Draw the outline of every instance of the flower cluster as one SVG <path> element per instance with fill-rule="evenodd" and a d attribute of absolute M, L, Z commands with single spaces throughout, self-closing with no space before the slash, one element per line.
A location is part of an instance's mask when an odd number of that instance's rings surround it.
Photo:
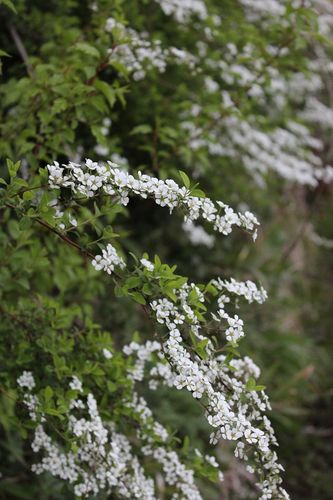
<path fill-rule="evenodd" d="M 212 156 L 219 156 L 235 160 L 236 157 L 253 176 L 259 184 L 263 185 L 262 176 L 270 171 L 274 171 L 287 180 L 310 186 L 316 186 L 319 181 L 331 182 L 333 177 L 333 167 L 329 165 L 323 165 L 318 156 L 313 153 L 311 149 L 322 150 L 323 146 L 321 141 L 311 136 L 307 128 L 293 122 L 288 123 L 288 128 L 278 128 L 268 132 L 260 129 L 256 117 L 249 117 L 246 121 L 234 115 L 225 117 L 221 115 L 221 119 L 211 118 L 217 123 L 217 127 L 212 127 L 209 134 L 205 134 L 188 120 L 184 121 L 182 125 L 189 133 L 189 142 L 194 151 L 206 147 Z M 323 112 L 320 117 L 325 118 Z M 309 117 L 309 114 L 303 115 Z"/>
<path fill-rule="evenodd" d="M 24 371 L 17 381 L 18 385 L 22 388 L 27 388 L 30 392 L 35 386 L 35 382 L 32 373 L 28 371 Z"/>
<path fill-rule="evenodd" d="M 110 60 L 120 63 L 125 67 L 128 72 L 132 74 L 134 80 L 138 81 L 144 79 L 148 71 L 156 70 L 160 73 L 165 73 L 168 63 L 182 64 L 193 70 L 196 68 L 197 61 L 195 57 L 184 50 L 174 47 L 163 48 L 160 40 L 150 40 L 147 32 L 139 33 L 133 29 L 126 27 L 111 17 L 106 21 L 106 31 L 114 33 L 119 35 L 120 40 L 116 47 L 109 49 Z"/>
<path fill-rule="evenodd" d="M 49 173 L 49 184 L 51 188 L 58 189 L 63 186 L 69 188 L 75 193 L 79 193 L 87 197 L 93 197 L 101 191 L 112 196 L 118 197 L 120 204 L 127 205 L 129 201 L 129 195 L 135 195 L 145 199 L 151 197 L 158 205 L 168 207 L 171 213 L 177 207 L 184 212 L 185 218 L 194 221 L 200 217 L 212 224 L 215 231 L 227 235 L 231 232 L 233 226 L 242 227 L 253 233 L 255 239 L 258 224 L 257 218 L 250 212 L 238 213 L 221 201 L 214 202 L 208 198 L 203 198 L 192 196 L 190 190 L 185 187 L 180 187 L 175 181 L 168 179 L 164 181 L 139 172 L 137 178 L 127 172 L 123 171 L 110 161 L 105 165 L 87 159 L 83 165 L 71 162 L 61 167 L 58 162 L 47 166 Z"/>
<path fill-rule="evenodd" d="M 166 15 L 171 15 L 180 23 L 187 23 L 191 18 L 194 14 L 202 20 L 207 18 L 208 14 L 206 6 L 204 0 L 182 0 L 182 2 L 178 2 L 177 0 L 155 0 L 160 6 L 163 11 Z"/>
<path fill-rule="evenodd" d="M 93 259 L 92 264 L 94 268 L 98 271 L 102 270 L 110 274 L 113 272 L 116 266 L 123 268 L 125 267 L 125 263 L 123 259 L 118 255 L 116 249 L 109 243 L 106 248 L 102 250 L 102 255 L 98 255 Z"/>
<path fill-rule="evenodd" d="M 154 479 L 147 477 L 143 466 L 140 462 L 128 437 L 117 431 L 115 422 L 102 422 L 95 397 L 89 392 L 86 397 L 82 395 L 71 400 L 70 409 L 67 415 L 67 433 L 71 438 L 72 448 L 76 451 L 66 451 L 48 433 L 45 415 L 41 415 L 35 431 L 32 446 L 33 451 L 42 455 L 41 461 L 31 467 L 37 475 L 46 472 L 69 483 L 77 497 L 102 494 L 106 495 L 115 494 L 121 498 L 152 500 L 157 498 Z M 165 428 L 155 420 L 144 399 L 134 392 L 131 401 L 124 401 L 124 406 L 131 410 L 133 418 L 141 424 L 137 427 L 136 438 L 141 444 L 141 455 L 154 460 L 160 465 L 166 483 L 176 490 L 173 497 L 191 500 L 203 500 L 194 481 L 194 472 L 186 467 L 180 460 L 176 452 L 168 449 L 167 443 L 170 438 Z M 21 387 L 26 387 L 25 380 L 29 380 L 29 394 L 38 403 L 38 397 L 30 393 L 35 385 L 32 373 L 24 372 L 18 381 Z M 83 392 L 83 388 L 78 378 L 74 376 L 69 388 Z M 211 466 L 216 467 L 219 465 L 215 462 Z M 30 411 L 29 405 L 24 401 Z"/>
<path fill-rule="evenodd" d="M 187 220 L 183 223 L 182 227 L 184 231 L 187 235 L 190 242 L 195 246 L 200 245 L 206 246 L 208 248 L 213 248 L 215 240 L 214 236 L 207 233 L 203 227 L 199 225 L 195 225 L 191 220 Z"/>
<path fill-rule="evenodd" d="M 143 259 L 140 259 L 140 262 L 144 268 L 151 272 L 154 270 L 154 264 L 152 262 L 145 258 L 141 258 Z"/>
<path fill-rule="evenodd" d="M 128 376 L 133 382 L 143 380 L 147 363 L 152 362 L 149 380 L 150 389 L 155 389 L 161 381 L 168 386 L 189 391 L 195 399 L 206 401 L 207 420 L 214 429 L 211 439 L 213 443 L 222 438 L 244 443 L 244 461 L 250 456 L 254 471 L 265 479 L 260 484 L 263 498 L 289 498 L 281 487 L 280 467 L 275 453 L 270 446 L 277 444 L 270 423 L 264 414 L 269 408 L 267 397 L 261 389 L 257 390 L 253 380 L 258 374 L 258 369 L 249 358 L 226 363 L 226 356 L 216 356 L 213 343 L 205 335 L 202 326 L 202 313 L 206 312 L 205 296 L 196 284 L 185 283 L 179 288 L 173 290 L 173 298 L 158 297 L 150 301 L 149 306 L 158 324 L 165 328 L 168 337 L 162 342 L 148 342 L 143 347 L 134 342 L 124 348 L 125 354 L 138 357 Z M 221 202 L 213 203 L 210 199 L 193 197 L 187 187 L 180 187 L 172 180 L 163 181 L 138 173 L 137 178 L 117 168 L 110 161 L 107 167 L 87 159 L 84 166 L 70 163 L 61 167 L 57 164 L 48 166 L 51 175 L 50 186 L 56 188 L 62 185 L 89 198 L 101 191 L 117 198 L 126 206 L 130 195 L 153 198 L 157 204 L 168 207 L 171 211 L 177 207 L 182 209 L 191 222 L 200 216 L 220 232 L 229 233 L 233 224 L 254 230 L 257 221 L 250 212 L 237 213 Z M 252 281 L 240 282 L 218 278 L 211 283 L 217 292 L 217 311 L 211 315 L 219 328 L 224 329 L 227 340 L 234 346 L 244 334 L 243 320 L 236 315 L 230 315 L 226 310 L 227 304 L 231 305 L 231 296 L 243 297 L 249 302 L 263 302 L 267 295 L 262 287 L 258 289 Z M 154 272 L 154 264 L 144 257 L 141 261 L 142 269 Z M 110 268 L 101 264 L 101 268 L 109 273 Z M 239 445 L 235 451 L 239 455 L 242 449 Z M 222 208 L 225 214 L 219 213 Z M 96 268 L 96 258 L 93 263 Z"/>
<path fill-rule="evenodd" d="M 230 293 L 242 296 L 250 303 L 255 302 L 262 304 L 267 298 L 267 291 L 261 286 L 259 290 L 255 283 L 249 280 L 245 282 L 239 282 L 232 278 L 229 280 L 223 280 L 220 278 L 217 279 L 212 281 L 212 282 L 217 289 L 221 291 L 226 290 Z"/>
<path fill-rule="evenodd" d="M 233 162 L 238 161 L 247 169 L 259 185 L 263 185 L 265 174 L 270 171 L 274 171 L 287 180 L 315 187 L 320 182 L 333 182 L 333 166 L 325 164 L 317 153 L 325 150 L 325 144 L 312 130 L 318 127 L 329 132 L 332 128 L 332 111 L 323 97 L 326 91 L 325 82 L 332 72 L 329 54 L 320 46 L 316 47 L 316 60 L 307 62 L 306 77 L 303 71 L 286 72 L 279 70 L 279 61 L 291 54 L 288 46 L 267 44 L 264 55 L 253 42 L 238 46 L 231 42 L 223 46 L 223 58 L 213 58 L 215 35 L 213 30 L 207 35 L 206 26 L 202 28 L 203 37 L 197 44 L 199 65 L 202 69 L 204 87 L 215 101 L 214 111 L 209 110 L 198 94 L 192 98 L 192 109 L 180 116 L 181 126 L 188 134 L 188 144 L 194 152 L 203 148 L 212 157 L 220 156 Z M 301 1 L 295 0 L 290 11 L 286 8 L 286 2 L 278 0 L 240 0 L 248 20 L 269 26 L 278 22 L 292 30 L 297 16 L 297 9 L 307 6 L 317 16 L 320 34 L 329 37 L 333 26 L 333 10 L 329 2 Z M 243 113 L 236 97 L 244 94 L 262 108 L 270 110 L 270 127 L 263 126 L 262 116 L 255 111 Z M 294 111 L 291 119 L 289 111 L 291 105 Z M 278 64 L 266 64 L 274 59 Z"/>
<path fill-rule="evenodd" d="M 146 366 L 155 360 L 149 371 L 148 379 L 151 389 L 156 389 L 159 383 L 179 389 L 185 388 L 197 399 L 207 399 L 207 420 L 215 430 L 210 438 L 214 444 L 221 438 L 237 442 L 235 455 L 247 461 L 252 460 L 252 465 L 248 464 L 248 470 L 264 475 L 264 479 L 258 486 L 262 492 L 261 499 L 272 498 L 288 498 L 287 494 L 280 486 L 281 481 L 280 474 L 282 468 L 278 463 L 276 453 L 270 447 L 277 444 L 273 431 L 265 412 L 270 409 L 267 397 L 260 386 L 256 388 L 255 379 L 259 377 L 260 371 L 250 358 L 232 360 L 227 363 L 224 355 L 215 356 L 213 346 L 209 339 L 200 333 L 202 328 L 191 305 L 191 292 L 196 291 L 202 304 L 205 299 L 200 290 L 193 284 L 186 284 L 179 290 L 174 290 L 177 299 L 175 303 L 164 297 L 153 301 L 149 304 L 158 323 L 165 326 L 169 337 L 162 343 L 156 341 L 147 343 L 141 346 L 134 342 L 124 348 L 124 353 L 137 358 L 131 373 L 136 380 L 143 380 Z M 230 341 L 235 342 L 243 335 L 243 321 L 237 316 L 231 317 L 224 310 L 224 304 L 228 302 L 229 294 L 243 296 L 250 303 L 254 301 L 261 303 L 266 299 L 266 293 L 263 288 L 259 289 L 250 281 L 244 283 L 218 279 L 213 282 L 215 287 L 224 293 L 218 296 L 218 314 L 212 314 L 217 322 L 226 321 L 228 325 L 226 334 Z M 193 353 L 193 349 L 188 348 L 188 330 L 196 336 L 205 352 L 204 356 Z"/>
<path fill-rule="evenodd" d="M 256 20 L 266 16 L 282 17 L 286 11 L 286 6 L 284 1 L 278 0 L 240 0 L 240 2 L 245 8 L 248 16 L 250 20 Z"/>
<path fill-rule="evenodd" d="M 144 443 L 142 450 L 143 455 L 153 457 L 162 467 L 166 483 L 170 486 L 175 487 L 180 492 L 173 495 L 174 499 L 202 500 L 202 497 L 194 481 L 194 475 L 193 471 L 187 468 L 180 460 L 176 452 L 165 447 L 161 446 L 155 446 L 151 437 L 152 432 L 162 443 L 166 443 L 169 438 L 167 430 L 160 424 L 153 420 L 151 411 L 147 405 L 146 401 L 134 392 L 132 400 L 127 405 L 140 415 L 142 427 L 137 433 L 138 438 Z"/>

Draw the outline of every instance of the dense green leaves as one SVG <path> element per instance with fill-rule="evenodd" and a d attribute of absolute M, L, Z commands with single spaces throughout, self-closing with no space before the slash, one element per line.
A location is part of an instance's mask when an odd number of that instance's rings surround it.
<path fill-rule="evenodd" d="M 229 0 L 204 2 L 209 11 L 222 18 L 221 26 L 213 16 L 202 22 L 195 15 L 187 25 L 164 13 L 157 1 L 101 0 L 91 5 L 75 0 L 52 2 L 1 0 L 0 5 L 0 51 L 2 78 L 0 89 L 0 417 L 1 427 L 0 450 L 3 479 L 0 484 L 0 498 L 74 498 L 62 481 L 31 475 L 30 466 L 35 460 L 29 445 L 33 429 L 15 382 L 25 369 L 35 373 L 38 397 L 53 435 L 65 434 L 65 417 L 74 392 L 67 385 L 75 374 L 97 398 L 104 418 L 112 417 L 130 433 L 140 419 L 122 404 L 133 389 L 126 374 L 134 360 L 121 354 L 125 343 L 163 337 L 165 332 L 153 323 L 146 304 L 163 296 L 176 303 L 175 291 L 191 280 L 206 283 L 215 275 L 254 279 L 269 288 L 270 301 L 263 307 L 252 306 L 245 313 L 248 327 L 246 344 L 225 343 L 220 352 L 226 355 L 225 363 L 232 372 L 232 360 L 249 353 L 262 368 L 262 378 L 273 399 L 273 417 L 288 485 L 294 498 L 332 498 L 331 468 L 332 448 L 325 436 L 330 425 L 332 400 L 329 384 L 332 374 L 329 300 L 331 289 L 332 260 L 329 246 L 317 247 L 308 236 L 312 229 L 331 242 L 332 236 L 330 187 L 294 187 L 270 173 L 259 175 L 244 167 L 248 154 L 241 141 L 231 156 L 218 153 L 236 118 L 265 134 L 287 128 L 291 120 L 303 123 L 299 113 L 307 105 L 300 89 L 288 91 L 284 101 L 278 92 L 283 81 L 300 74 L 302 84 L 313 76 L 308 63 L 326 51 L 329 57 L 332 41 L 318 30 L 318 17 L 313 9 L 288 3 L 283 19 L 278 16 L 247 17 L 243 2 Z M 256 247 L 240 233 L 225 239 L 217 237 L 215 248 L 192 242 L 180 216 L 152 206 L 151 200 L 131 200 L 127 208 L 118 206 L 112 198 L 99 195 L 92 201 L 73 196 L 69 189 L 47 190 L 47 162 L 81 161 L 85 157 L 114 161 L 130 171 L 142 170 L 163 179 L 172 177 L 197 197 L 209 196 L 245 210 L 250 206 L 263 224 Z M 173 435 L 171 445 L 201 480 L 204 498 L 215 500 L 220 494 L 216 472 L 192 448 L 208 453 L 207 430 L 193 401 L 181 392 L 161 389 L 154 396 L 142 386 L 143 395 L 151 399 L 154 412 Z M 139 33 L 147 32 L 148 40 L 161 40 L 161 48 L 177 47 L 194 55 L 201 62 L 195 71 L 171 59 L 162 73 L 157 66 L 148 71 L 150 60 L 144 60 L 145 78 L 135 77 L 120 56 L 128 40 L 121 29 L 105 30 L 109 16 Z M 208 311 L 194 290 L 189 303 L 217 349 L 226 332 L 213 330 L 209 315 L 219 292 L 211 283 L 201 287 L 209 303 Z M 95 271 L 90 262 L 110 241 L 126 259 L 128 268 L 109 277 Z M 325 141 L 321 154 L 314 140 L 307 153 L 331 164 L 330 132 L 318 122 L 313 128 L 313 136 Z M 207 339 L 199 340 L 189 332 L 187 346 L 203 360 L 207 360 Z M 328 71 L 320 91 L 322 100 L 329 105 L 330 76 Z M 246 391 L 259 392 L 266 388 L 250 377 Z M 139 260 L 150 256 L 155 270 L 142 267 Z M 62 446 L 76 451 L 76 444 L 62 435 Z M 241 78 L 256 74 L 254 90 Z M 219 91 L 210 91 L 207 75 L 218 84 Z M 236 66 L 234 79 L 227 78 L 231 64 Z M 295 455 L 305 457 L 301 467 L 295 464 Z M 239 499 L 240 490 L 222 493 Z M 114 354 L 109 360 L 103 356 L 103 348 Z M 229 102 L 220 98 L 226 91 L 230 97 Z M 60 204 L 55 218 L 55 196 Z M 208 53 L 200 56 L 206 43 Z"/>

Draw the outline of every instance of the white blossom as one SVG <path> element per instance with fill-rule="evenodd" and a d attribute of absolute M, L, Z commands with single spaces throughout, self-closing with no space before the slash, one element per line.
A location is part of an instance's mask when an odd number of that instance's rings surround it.
<path fill-rule="evenodd" d="M 29 371 L 23 371 L 22 375 L 17 379 L 17 382 L 20 387 L 24 388 L 24 387 L 28 389 L 29 391 L 33 390 L 36 384 L 33 376 L 31 372 Z"/>
<path fill-rule="evenodd" d="M 124 260 L 118 255 L 116 249 L 109 243 L 106 248 L 102 250 L 102 255 L 98 255 L 93 259 L 92 264 L 94 268 L 98 271 L 102 270 L 110 274 L 114 271 L 115 267 L 125 268 L 125 264 Z"/>

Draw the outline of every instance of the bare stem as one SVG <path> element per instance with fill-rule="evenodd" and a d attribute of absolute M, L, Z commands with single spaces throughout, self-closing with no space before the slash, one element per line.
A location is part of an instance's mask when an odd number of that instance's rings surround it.
<path fill-rule="evenodd" d="M 18 51 L 27 69 L 29 76 L 32 76 L 33 72 L 33 68 L 29 62 L 29 57 L 24 45 L 16 29 L 13 25 L 10 25 L 8 29 L 12 37 Z"/>

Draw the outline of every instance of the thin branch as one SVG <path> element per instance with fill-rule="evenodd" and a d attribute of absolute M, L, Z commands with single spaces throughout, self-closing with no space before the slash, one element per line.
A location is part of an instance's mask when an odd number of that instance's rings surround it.
<path fill-rule="evenodd" d="M 83 248 L 77 243 L 64 234 L 41 218 L 37 217 L 32 220 L 34 220 L 44 227 L 50 231 L 54 233 L 66 243 L 71 246 L 75 248 L 81 253 L 91 259 L 95 259 L 95 255 Z M 6 207 L 16 210 L 17 208 L 16 206 L 10 203 L 6 203 Z"/>
<path fill-rule="evenodd" d="M 81 253 L 91 259 L 95 259 L 95 255 L 94 255 L 88 251 L 82 248 L 79 244 L 72 240 L 67 236 L 62 233 L 42 219 L 38 217 L 35 220 L 41 225 L 54 233 L 69 245 L 75 248 Z"/>
<path fill-rule="evenodd" d="M 8 29 L 12 37 L 18 51 L 27 69 L 29 76 L 32 76 L 33 72 L 33 68 L 29 62 L 29 57 L 24 45 L 16 29 L 13 25 L 10 25 Z"/>

